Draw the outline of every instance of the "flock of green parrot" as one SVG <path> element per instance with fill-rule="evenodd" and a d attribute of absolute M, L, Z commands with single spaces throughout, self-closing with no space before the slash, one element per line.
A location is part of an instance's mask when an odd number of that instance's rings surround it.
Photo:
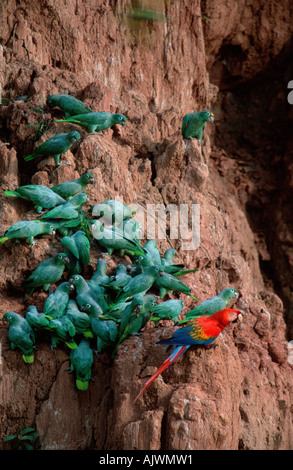
<path fill-rule="evenodd" d="M 70 370 L 75 372 L 76 387 L 80 390 L 88 390 L 94 358 L 93 353 L 99 354 L 105 350 L 110 350 L 113 359 L 120 344 L 131 335 L 138 334 L 149 321 L 157 328 L 161 320 L 171 320 L 176 324 L 189 324 L 176 330 L 172 337 L 158 343 L 175 346 L 174 350 L 157 371 L 146 383 L 135 399 L 136 401 L 153 380 L 192 345 L 211 346 L 221 332 L 230 322 L 242 319 L 242 311 L 227 308 L 229 301 L 239 295 L 233 287 L 227 287 L 212 299 L 207 299 L 188 312 L 183 320 L 177 320 L 184 309 L 184 301 L 178 298 L 164 299 L 169 294 L 184 294 L 196 300 L 189 286 L 177 278 L 197 269 L 185 269 L 184 265 L 174 263 L 175 250 L 169 247 L 161 257 L 155 239 L 148 240 L 142 245 L 140 241 L 140 225 L 134 218 L 135 212 L 127 205 L 115 200 L 108 200 L 91 207 L 92 214 L 88 214 L 81 206 L 88 201 L 87 186 L 94 183 L 93 174 L 85 173 L 78 179 L 64 182 L 51 188 L 41 185 L 28 185 L 4 192 L 7 197 L 23 198 L 31 202 L 39 217 L 34 220 L 20 221 L 12 225 L 0 239 L 0 245 L 12 239 L 16 242 L 25 241 L 33 247 L 37 236 L 59 233 L 62 251 L 40 263 L 23 284 L 27 300 L 35 289 L 43 289 L 48 294 L 40 313 L 35 305 L 29 305 L 25 316 L 11 311 L 5 313 L 3 319 L 9 322 L 8 335 L 12 349 L 20 349 L 25 363 L 33 364 L 37 336 L 42 335 L 50 338 L 52 350 L 61 342 L 69 348 Z M 65 119 L 55 121 L 75 123 L 95 134 L 116 124 L 125 125 L 127 120 L 124 115 L 101 112 L 94 112 L 80 101 L 69 95 L 52 95 L 47 100 L 47 106 L 58 107 L 65 113 Z M 26 162 L 38 157 L 53 156 L 57 166 L 61 157 L 81 135 L 76 131 L 58 134 L 37 147 L 33 153 L 25 158 Z M 201 142 L 206 122 L 214 119 L 213 112 L 204 111 L 184 115 L 182 126 L 183 139 L 194 138 Z M 113 275 L 107 276 L 107 262 L 103 257 L 99 258 L 91 278 L 87 279 L 83 276 L 84 268 L 90 264 L 90 251 L 92 244 L 96 244 L 110 256 L 114 252 L 122 256 L 127 255 L 131 262 L 125 259 L 117 266 Z"/>

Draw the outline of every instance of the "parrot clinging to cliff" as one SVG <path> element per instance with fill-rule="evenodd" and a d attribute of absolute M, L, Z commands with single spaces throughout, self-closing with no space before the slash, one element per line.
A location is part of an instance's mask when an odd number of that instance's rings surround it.
<path fill-rule="evenodd" d="M 183 119 L 182 126 L 182 134 L 184 139 L 193 138 L 197 139 L 200 146 L 205 126 L 207 121 L 210 120 L 212 123 L 214 120 L 214 114 L 209 111 L 202 111 L 197 113 L 190 113 L 185 115 Z"/>
<path fill-rule="evenodd" d="M 9 322 L 10 324 L 8 332 L 8 337 L 10 341 L 11 345 L 11 349 L 13 350 L 17 347 L 22 351 L 22 355 L 24 362 L 30 364 L 34 362 L 34 354 L 33 350 L 35 342 L 35 336 L 33 331 L 31 327 L 25 318 L 15 312 L 9 311 L 4 314 L 3 319 Z"/>
<path fill-rule="evenodd" d="M 71 350 L 70 355 L 71 371 L 75 370 L 76 378 L 76 387 L 80 390 L 87 390 L 88 388 L 89 381 L 91 378 L 91 370 L 93 363 L 93 352 L 87 339 L 83 338 L 80 342 L 77 348 Z"/>
<path fill-rule="evenodd" d="M 130 240 L 130 239 L 124 237 L 122 232 L 116 228 L 103 226 L 100 220 L 92 220 L 90 228 L 93 236 L 98 242 L 102 246 L 106 249 L 109 255 L 112 255 L 113 251 L 115 250 L 119 251 L 121 255 L 126 251 L 137 255 L 141 254 L 145 254 L 144 250 L 135 239 Z"/>
<path fill-rule="evenodd" d="M 240 310 L 230 309 L 223 309 L 210 316 L 205 316 L 193 319 L 188 326 L 178 329 L 170 338 L 158 342 L 157 344 L 176 346 L 173 351 L 152 376 L 147 381 L 142 389 L 134 400 L 134 403 L 159 375 L 192 345 L 201 345 L 209 348 L 215 341 L 219 335 L 231 322 L 242 321 L 242 313 Z"/>
<path fill-rule="evenodd" d="M 91 112 L 91 113 L 75 115 L 63 120 L 56 120 L 56 122 L 68 122 L 75 123 L 85 128 L 92 134 L 101 134 L 100 131 L 105 130 L 117 124 L 125 125 L 127 119 L 124 115 L 117 113 L 113 114 L 106 112 Z"/>
<path fill-rule="evenodd" d="M 58 206 L 52 209 L 40 218 L 43 219 L 66 219 L 66 220 L 78 218 L 81 207 L 88 199 L 88 196 L 84 193 L 79 193 L 70 200 L 61 206 Z"/>
<path fill-rule="evenodd" d="M 21 186 L 14 190 L 3 191 L 6 196 L 15 197 L 26 199 L 32 201 L 37 212 L 40 213 L 44 209 L 50 209 L 56 206 L 66 203 L 66 200 L 57 194 L 46 186 L 42 185 L 24 185 L 26 186 Z"/>
<path fill-rule="evenodd" d="M 78 194 L 84 192 L 88 184 L 94 184 L 94 176 L 90 173 L 85 173 L 80 177 L 74 180 L 70 181 L 66 181 L 55 186 L 51 187 L 51 190 L 58 194 L 61 197 L 68 201 Z"/>
<path fill-rule="evenodd" d="M 23 158 L 26 161 L 30 161 L 39 156 L 44 157 L 52 156 L 54 159 L 57 166 L 60 166 L 59 162 L 60 156 L 69 150 L 73 143 L 81 138 L 80 134 L 76 131 L 72 131 L 68 133 L 63 133 L 57 134 L 43 143 L 37 147 L 33 153 Z"/>
<path fill-rule="evenodd" d="M 92 109 L 88 107 L 81 101 L 70 95 L 56 94 L 48 97 L 46 103 L 50 107 L 59 107 L 65 114 L 65 118 L 67 118 L 74 115 L 91 113 Z"/>
<path fill-rule="evenodd" d="M 31 245 L 34 246 L 35 242 L 34 238 L 39 235 L 44 234 L 49 234 L 54 235 L 55 233 L 54 226 L 50 223 L 46 222 L 42 222 L 38 220 L 34 220 L 30 221 L 19 221 L 14 224 L 5 232 L 4 236 L 0 238 L 0 245 L 11 239 L 17 240 L 24 240 Z"/>
<path fill-rule="evenodd" d="M 50 293 L 45 301 L 43 309 L 43 313 L 51 318 L 58 318 L 62 316 L 65 312 L 67 305 L 69 301 L 69 295 L 74 286 L 68 282 L 63 282 L 57 286 L 54 292 Z"/>
<path fill-rule="evenodd" d="M 195 318 L 203 316 L 209 316 L 220 310 L 225 308 L 228 304 L 232 298 L 238 299 L 238 295 L 237 290 L 231 287 L 229 287 L 222 290 L 219 294 L 212 298 L 204 301 L 194 308 L 186 313 L 186 318 L 180 321 L 179 324 L 185 323 Z"/>
<path fill-rule="evenodd" d="M 42 286 L 45 291 L 49 290 L 50 285 L 58 281 L 62 276 L 63 272 L 65 268 L 65 264 L 69 261 L 65 253 L 59 253 L 53 257 L 46 260 L 40 263 L 33 272 L 24 283 L 25 288 L 31 288 L 33 292 L 35 287 Z"/>

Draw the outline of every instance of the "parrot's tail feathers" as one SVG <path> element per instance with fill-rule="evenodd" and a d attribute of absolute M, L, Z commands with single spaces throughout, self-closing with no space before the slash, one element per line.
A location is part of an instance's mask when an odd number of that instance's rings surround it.
<path fill-rule="evenodd" d="M 189 348 L 189 344 L 184 346 L 179 346 L 175 348 L 171 354 L 162 364 L 152 376 L 147 381 L 142 389 L 136 397 L 134 401 L 135 402 L 160 374 L 169 366 L 181 355 Z"/>
<path fill-rule="evenodd" d="M 68 118 L 63 120 L 55 120 L 55 122 L 67 122 L 78 123 L 79 125 L 80 121 L 78 120 L 76 120 L 72 118 Z"/>
<path fill-rule="evenodd" d="M 71 349 L 77 349 L 78 347 L 76 343 L 72 340 L 73 341 L 66 341 L 65 344 Z"/>
<path fill-rule="evenodd" d="M 175 273 L 173 273 L 173 275 L 174 277 L 178 277 L 186 274 L 191 273 L 198 271 L 197 267 L 196 269 L 188 270 L 182 270 Z"/>
<path fill-rule="evenodd" d="M 93 332 L 90 330 L 85 330 L 83 333 L 84 337 L 87 338 L 94 338 Z"/>
<path fill-rule="evenodd" d="M 34 159 L 37 155 L 33 153 L 34 154 L 31 154 L 25 157 L 24 158 L 25 161 L 29 161 Z"/>
<path fill-rule="evenodd" d="M 21 195 L 15 191 L 6 190 L 8 191 L 4 191 L 4 193 L 6 196 L 17 197 L 21 197 Z"/>
<path fill-rule="evenodd" d="M 0 238 L 0 244 L 2 244 L 6 242 L 9 238 L 4 236 Z"/>
<path fill-rule="evenodd" d="M 25 363 L 26 363 L 30 364 L 34 362 L 34 356 L 33 354 L 29 356 L 27 356 L 23 354 L 22 356 Z"/>
<path fill-rule="evenodd" d="M 194 299 L 195 301 L 199 301 L 198 300 L 196 297 L 189 293 L 186 294 L 188 295 Z"/>
<path fill-rule="evenodd" d="M 88 383 L 89 385 L 88 381 L 81 381 L 78 379 L 76 379 L 76 385 L 79 390 L 87 390 L 88 388 Z"/>

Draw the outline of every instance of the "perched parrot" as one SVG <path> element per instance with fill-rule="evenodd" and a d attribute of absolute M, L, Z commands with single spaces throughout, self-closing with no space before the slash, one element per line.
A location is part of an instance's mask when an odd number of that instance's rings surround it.
<path fill-rule="evenodd" d="M 79 193 L 82 193 L 86 189 L 88 184 L 94 184 L 94 176 L 90 173 L 86 173 L 77 179 L 70 181 L 66 181 L 55 186 L 51 187 L 51 190 L 58 194 L 61 197 L 68 201 L 72 198 Z"/>
<path fill-rule="evenodd" d="M 103 217 L 103 222 L 107 224 L 116 225 L 120 224 L 124 219 L 131 218 L 137 211 L 133 210 L 127 205 L 117 200 L 107 200 L 103 202 L 98 204 L 97 204 L 92 207 L 92 215 L 96 217 Z"/>
<path fill-rule="evenodd" d="M 17 197 L 29 200 L 33 202 L 35 210 L 39 213 L 44 209 L 50 209 L 56 206 L 66 203 L 66 200 L 61 197 L 49 188 L 43 185 L 28 185 L 24 186 L 19 186 L 16 190 L 12 191 L 4 191 L 4 195 L 12 197 Z"/>
<path fill-rule="evenodd" d="M 99 220 L 93 220 L 91 226 L 91 231 L 93 236 L 98 242 L 102 246 L 107 249 L 108 254 L 111 255 L 115 249 L 122 254 L 126 251 L 137 255 L 141 254 L 145 254 L 144 250 L 137 241 L 128 239 L 124 237 L 122 232 L 116 228 L 115 229 L 103 226 Z"/>
<path fill-rule="evenodd" d="M 143 246 L 144 249 L 148 258 L 151 260 L 152 260 L 153 264 L 160 266 L 161 264 L 161 257 L 158 249 L 156 240 L 152 239 L 149 239 Z"/>
<path fill-rule="evenodd" d="M 104 287 L 116 290 L 118 290 L 125 286 L 132 278 L 128 273 L 127 275 L 127 269 L 125 265 L 123 264 L 119 264 L 116 269 L 115 271 L 115 275 L 110 276 L 108 282 L 102 285 L 104 286 Z"/>
<path fill-rule="evenodd" d="M 110 320 L 103 320 L 97 317 L 93 317 L 91 320 L 91 327 L 93 332 L 97 339 L 97 353 L 101 352 L 105 349 L 109 347 L 113 347 L 117 339 L 118 335 L 118 330 L 117 326 L 115 322 Z"/>
<path fill-rule="evenodd" d="M 134 400 L 135 402 L 159 375 L 192 345 L 200 345 L 208 348 L 212 345 L 219 335 L 231 322 L 242 321 L 242 313 L 240 310 L 230 309 L 224 309 L 219 311 L 208 317 L 205 316 L 193 319 L 188 326 L 179 329 L 168 339 L 160 341 L 157 344 L 176 346 L 174 350 L 153 375 L 147 381 L 142 389 Z"/>
<path fill-rule="evenodd" d="M 34 271 L 28 278 L 24 283 L 25 288 L 31 288 L 33 292 L 35 287 L 42 286 L 45 291 L 49 290 L 50 285 L 58 281 L 62 277 L 65 265 L 68 261 L 65 253 L 59 253 L 53 257 L 46 260 L 40 263 Z"/>
<path fill-rule="evenodd" d="M 68 264 L 67 269 L 70 276 L 74 274 L 80 274 L 84 266 L 88 265 L 90 261 L 90 243 L 84 231 L 78 230 L 73 235 L 69 236 L 65 236 L 61 239 L 61 243 L 64 251 L 67 255 L 70 261 Z"/>
<path fill-rule="evenodd" d="M 28 308 L 27 312 L 25 317 L 32 329 L 37 331 L 40 330 L 48 329 L 49 325 L 49 321 L 50 319 L 42 312 L 38 312 L 37 307 L 31 304 Z"/>
<path fill-rule="evenodd" d="M 137 294 L 143 294 L 151 288 L 159 274 L 159 267 L 155 265 L 147 268 L 143 273 L 136 276 L 131 279 L 121 290 L 117 298 L 116 297 L 116 302 L 124 301 L 133 296 Z"/>
<path fill-rule="evenodd" d="M 76 349 L 72 349 L 69 357 L 71 365 L 71 371 L 75 370 L 76 378 L 76 387 L 80 390 L 87 390 L 88 388 L 89 381 L 91 378 L 91 370 L 93 363 L 93 352 L 87 339 L 83 338 Z"/>
<path fill-rule="evenodd" d="M 160 272 L 155 281 L 156 285 L 159 287 L 160 291 L 160 297 L 163 298 L 166 294 L 166 293 L 174 290 L 178 292 L 181 292 L 187 295 L 188 295 L 194 299 L 197 300 L 191 293 L 191 291 L 189 287 L 181 281 L 172 275 L 165 272 Z"/>
<path fill-rule="evenodd" d="M 121 124 L 123 127 L 128 119 L 122 114 L 113 114 L 105 112 L 91 112 L 91 113 L 75 115 L 63 120 L 57 120 L 54 122 L 68 122 L 75 123 L 88 130 L 92 134 L 101 134 L 100 131 L 108 129 L 116 124 Z"/>
<path fill-rule="evenodd" d="M 174 256 L 176 252 L 174 249 L 170 248 L 165 251 L 163 258 L 161 260 L 161 266 L 163 266 L 162 270 L 167 273 L 171 274 L 175 277 L 177 277 L 190 273 L 195 272 L 199 269 L 195 269 L 185 270 L 183 264 L 174 264 L 173 261 Z"/>
<path fill-rule="evenodd" d="M 52 209 L 40 218 L 43 219 L 73 219 L 78 218 L 81 207 L 88 199 L 88 196 L 84 193 L 79 193 L 70 200 L 61 206 L 58 206 Z"/>
<path fill-rule="evenodd" d="M 30 221 L 19 221 L 14 224 L 5 232 L 4 236 L 0 238 L 0 244 L 4 243 L 8 240 L 14 239 L 15 240 L 24 240 L 33 246 L 35 242 L 34 238 L 39 235 L 46 234 L 55 235 L 54 225 L 48 222 L 42 222 L 38 220 L 34 220 Z"/>
<path fill-rule="evenodd" d="M 17 347 L 22 351 L 22 355 L 24 362 L 30 364 L 34 362 L 34 352 L 35 336 L 33 331 L 27 320 L 22 316 L 15 312 L 9 311 L 4 314 L 3 319 L 9 322 L 10 326 L 9 325 L 8 335 L 11 345 L 11 349 L 13 350 Z"/>
<path fill-rule="evenodd" d="M 63 282 L 59 284 L 53 293 L 50 293 L 45 301 L 43 309 L 43 313 L 51 318 L 51 319 L 56 318 L 60 318 L 65 312 L 67 305 L 69 301 L 69 294 L 73 289 L 73 285 L 68 282 Z"/>
<path fill-rule="evenodd" d="M 57 166 L 60 166 L 59 160 L 61 155 L 68 151 L 75 141 L 79 140 L 81 138 L 80 134 L 76 131 L 72 131 L 68 133 L 57 134 L 40 145 L 36 149 L 33 153 L 23 158 L 26 161 L 30 161 L 39 156 L 44 157 L 52 156 L 54 159 Z"/>
<path fill-rule="evenodd" d="M 92 276 L 89 282 L 92 286 L 97 285 L 105 284 L 108 282 L 109 276 L 106 274 L 107 270 L 107 265 L 106 261 L 102 258 L 101 258 L 99 259 L 98 259 L 95 271 Z"/>
<path fill-rule="evenodd" d="M 105 313 L 100 317 L 103 319 L 108 319 L 112 320 L 116 322 L 120 322 L 121 319 L 124 311 L 127 306 L 130 305 L 131 301 L 127 301 L 129 302 L 121 302 L 113 304 L 109 309 L 105 311 Z"/>
<path fill-rule="evenodd" d="M 59 318 L 50 319 L 49 326 L 52 330 L 51 339 L 51 349 L 54 349 L 60 341 L 64 342 L 70 349 L 75 349 L 78 347 L 74 339 L 76 332 L 75 328 L 73 324 L 69 318 L 65 314 Z"/>
<path fill-rule="evenodd" d="M 184 302 L 182 300 L 176 299 L 172 299 L 167 301 L 159 303 L 159 304 L 154 306 L 151 310 L 154 315 L 155 316 L 152 316 L 150 320 L 156 322 L 154 323 L 158 323 L 160 319 L 161 320 L 173 320 L 171 321 L 176 322 L 178 321 L 178 317 L 182 311 L 184 306 Z"/>
<path fill-rule="evenodd" d="M 125 219 L 118 225 L 118 230 L 119 228 L 122 233 L 124 238 L 130 239 L 130 240 L 134 239 L 138 241 L 140 236 L 141 226 L 141 224 L 133 218 L 130 217 Z"/>
<path fill-rule="evenodd" d="M 235 288 L 229 287 L 222 290 L 219 294 L 212 298 L 204 301 L 194 308 L 186 313 L 186 318 L 180 321 L 179 324 L 182 324 L 188 322 L 194 318 L 205 316 L 209 316 L 222 309 L 224 309 L 232 298 L 238 298 L 238 294 Z"/>
<path fill-rule="evenodd" d="M 78 332 L 84 335 L 84 337 L 90 338 L 94 336 L 93 335 L 91 331 L 91 319 L 87 313 L 83 311 L 80 311 L 76 302 L 72 299 L 70 299 L 67 305 L 65 314 L 71 321 L 75 327 Z"/>
<path fill-rule="evenodd" d="M 64 219 L 60 219 L 59 221 L 56 219 L 52 219 L 50 222 L 51 226 L 52 224 L 55 230 L 56 230 L 63 236 L 69 235 L 73 230 L 76 227 L 80 225 L 80 218 L 75 218 L 77 219 L 70 219 L 66 220 Z"/>
<path fill-rule="evenodd" d="M 200 146 L 203 135 L 204 129 L 205 129 L 206 121 L 210 120 L 212 123 L 214 120 L 214 114 L 209 111 L 202 111 L 202 112 L 186 114 L 183 119 L 182 126 L 182 134 L 184 139 L 193 138 L 197 139 Z"/>
<path fill-rule="evenodd" d="M 68 281 L 75 287 L 76 291 L 76 301 L 80 308 L 87 304 L 91 304 L 95 306 L 98 311 L 100 311 L 100 314 L 104 314 L 102 308 L 97 300 L 97 297 L 95 292 L 81 275 L 73 275 Z"/>
<path fill-rule="evenodd" d="M 76 115 L 81 114 L 92 113 L 92 110 L 88 107 L 81 101 L 74 97 L 70 95 L 55 94 L 57 95 L 52 95 L 48 97 L 46 102 L 49 107 L 59 107 L 65 114 L 65 118 Z"/>
<path fill-rule="evenodd" d="M 142 326 L 143 320 L 143 315 L 140 314 L 140 311 L 143 305 L 143 301 L 142 296 L 134 296 L 133 300 L 130 303 L 124 310 L 121 319 L 117 336 L 118 341 L 114 349 L 112 354 L 112 358 L 114 358 L 116 354 L 118 348 L 121 343 L 126 339 L 133 334 L 138 333 Z"/>

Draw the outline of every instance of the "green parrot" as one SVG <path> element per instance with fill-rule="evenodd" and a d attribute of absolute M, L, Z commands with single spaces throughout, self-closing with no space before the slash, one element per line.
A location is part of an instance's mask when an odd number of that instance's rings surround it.
<path fill-rule="evenodd" d="M 225 309 L 229 302 L 233 298 L 237 299 L 238 295 L 237 290 L 231 287 L 229 287 L 224 289 L 218 294 L 214 297 L 203 301 L 197 306 L 191 310 L 186 313 L 186 318 L 180 321 L 179 324 L 182 324 L 199 317 L 206 316 L 210 316 L 220 310 Z"/>
<path fill-rule="evenodd" d="M 107 249 L 108 254 L 111 255 L 115 249 L 116 250 L 119 251 L 121 255 L 126 251 L 137 255 L 141 254 L 145 254 L 144 250 L 137 241 L 124 238 L 122 232 L 116 229 L 105 227 L 102 224 L 99 220 L 93 220 L 91 226 L 91 231 L 93 236 L 98 242 L 102 246 Z"/>
<path fill-rule="evenodd" d="M 37 147 L 33 153 L 23 158 L 26 161 L 30 161 L 39 156 L 44 157 L 52 156 L 54 159 L 57 166 L 60 166 L 59 160 L 61 155 L 68 151 L 75 141 L 79 140 L 81 138 L 80 134 L 76 131 L 72 131 L 68 133 L 63 133 L 57 134 L 52 137 Z"/>
<path fill-rule="evenodd" d="M 92 276 L 89 282 L 92 285 L 97 285 L 106 284 L 108 281 L 109 277 L 106 273 L 107 269 L 107 265 L 106 261 L 102 258 L 101 258 L 99 259 L 98 259 L 95 271 Z"/>
<path fill-rule="evenodd" d="M 88 303 L 81 305 L 80 306 L 81 311 L 86 312 L 90 318 L 90 319 L 98 317 L 101 318 L 106 318 L 103 311 L 100 306 L 96 303 L 92 302 L 93 303 Z"/>
<path fill-rule="evenodd" d="M 75 219 L 79 217 L 79 211 L 84 203 L 88 200 L 88 196 L 84 193 L 79 193 L 70 200 L 61 206 L 58 206 L 52 209 L 40 218 L 43 219 Z"/>
<path fill-rule="evenodd" d="M 129 206 L 117 200 L 107 200 L 103 202 L 98 204 L 97 204 L 92 207 L 92 215 L 94 216 L 103 217 L 103 222 L 107 224 L 116 225 L 120 224 L 124 219 L 130 218 L 137 212 L 131 209 Z"/>
<path fill-rule="evenodd" d="M 203 135 L 204 129 L 205 129 L 206 121 L 210 120 L 212 123 L 214 120 L 214 114 L 209 111 L 203 111 L 196 113 L 190 113 L 185 115 L 183 119 L 182 126 L 182 134 L 184 139 L 193 138 L 197 139 L 200 146 Z"/>
<path fill-rule="evenodd" d="M 156 240 L 152 239 L 149 239 L 143 246 L 144 249 L 148 258 L 152 260 L 154 265 L 161 265 L 161 257 L 158 249 Z"/>
<path fill-rule="evenodd" d="M 64 251 L 67 255 L 70 261 L 67 267 L 68 272 L 70 276 L 76 274 L 80 274 L 84 266 L 88 265 L 90 261 L 90 243 L 84 231 L 78 230 L 73 235 L 69 236 L 65 236 L 61 239 L 61 243 Z"/>
<path fill-rule="evenodd" d="M 38 220 L 33 220 L 31 221 L 19 221 L 14 224 L 5 232 L 4 236 L 0 238 L 0 244 L 2 244 L 9 240 L 13 239 L 18 241 L 24 239 L 28 243 L 34 246 L 35 242 L 34 238 L 39 235 L 46 234 L 55 235 L 54 225 L 48 222 L 42 222 Z"/>
<path fill-rule="evenodd" d="M 108 319 L 112 320 L 116 322 L 120 322 L 123 313 L 125 309 L 131 302 L 129 301 L 127 302 L 123 302 L 115 303 L 107 310 L 105 312 L 100 318 L 104 319 Z"/>
<path fill-rule="evenodd" d="M 154 321 L 156 325 L 160 320 L 172 320 L 175 324 L 178 320 L 178 318 L 183 309 L 184 305 L 184 301 L 177 299 L 172 299 L 167 301 L 159 303 L 158 305 L 154 306 L 151 310 L 154 315 L 150 320 L 150 321 Z"/>
<path fill-rule="evenodd" d="M 50 220 L 50 223 L 54 228 L 56 230 L 63 236 L 66 236 L 70 234 L 73 230 L 75 228 L 80 225 L 80 219 L 78 218 L 76 219 L 71 219 L 65 220 L 65 219 L 58 221 L 55 219 Z"/>
<path fill-rule="evenodd" d="M 65 312 L 67 305 L 69 301 L 69 295 L 73 288 L 72 284 L 68 282 L 63 282 L 59 284 L 53 293 L 50 293 L 45 301 L 43 309 L 43 313 L 52 319 L 55 318 L 60 318 Z"/>
<path fill-rule="evenodd" d="M 66 203 L 66 200 L 61 197 L 49 188 L 43 185 L 27 185 L 25 186 L 19 186 L 16 190 L 12 191 L 4 191 L 4 195 L 12 197 L 17 197 L 29 200 L 33 202 L 35 210 L 39 213 L 43 211 L 43 209 L 50 209 L 56 206 Z"/>
<path fill-rule="evenodd" d="M 116 341 L 118 336 L 118 328 L 115 322 L 111 320 L 103 320 L 97 317 L 93 317 L 91 320 L 91 327 L 93 332 L 97 339 L 97 353 L 101 352 L 105 349 L 109 347 L 114 347 Z"/>
<path fill-rule="evenodd" d="M 97 300 L 96 294 L 95 292 L 81 275 L 73 275 L 68 281 L 75 287 L 76 291 L 76 301 L 80 308 L 86 304 L 90 304 L 94 305 L 97 310 L 101 312 L 100 314 L 104 314 L 101 306 Z"/>
<path fill-rule="evenodd" d="M 71 371 L 75 370 L 76 378 L 75 382 L 77 389 L 82 390 L 88 390 L 89 381 L 91 378 L 91 370 L 93 363 L 93 352 L 87 339 L 83 338 L 76 349 L 71 350 L 69 358 L 71 366 Z"/>
<path fill-rule="evenodd" d="M 58 194 L 61 197 L 68 201 L 72 198 L 79 193 L 82 193 L 86 189 L 88 184 L 94 184 L 94 176 L 90 173 L 86 173 L 77 179 L 70 181 L 66 181 L 55 186 L 51 187 L 51 190 Z"/>
<path fill-rule="evenodd" d="M 116 354 L 118 348 L 120 344 L 130 336 L 137 333 L 141 329 L 143 322 L 144 316 L 140 312 L 143 305 L 143 296 L 138 295 L 133 297 L 132 301 L 130 303 L 124 310 L 121 319 L 118 331 L 118 340 L 112 354 L 112 358 L 114 358 Z"/>
<path fill-rule="evenodd" d="M 28 308 L 25 318 L 33 330 L 43 330 L 48 329 L 50 320 L 43 312 L 39 313 L 36 306 L 31 304 Z"/>
<path fill-rule="evenodd" d="M 131 276 L 127 274 L 127 269 L 125 265 L 123 264 L 119 264 L 116 269 L 115 271 L 115 275 L 112 275 L 109 279 L 107 283 L 103 284 L 104 287 L 116 290 L 119 290 L 127 284 L 127 282 L 131 280 L 132 278 Z"/>
<path fill-rule="evenodd" d="M 28 278 L 24 283 L 25 288 L 31 288 L 33 292 L 35 287 L 42 286 L 45 291 L 48 291 L 51 284 L 55 283 L 62 277 L 65 265 L 68 261 L 65 253 L 59 253 L 53 257 L 46 260 L 40 263 L 34 271 Z"/>
<path fill-rule="evenodd" d="M 8 335 L 11 345 L 11 349 L 19 348 L 22 352 L 22 355 L 24 362 L 30 364 L 34 362 L 34 352 L 35 336 L 33 331 L 27 320 L 22 316 L 13 311 L 9 311 L 4 314 L 3 319 L 9 322 L 10 326 L 9 325 Z"/>
<path fill-rule="evenodd" d="M 84 337 L 90 338 L 94 337 L 93 336 L 91 329 L 91 320 L 89 316 L 86 312 L 79 310 L 78 306 L 75 300 L 71 299 L 70 299 L 67 305 L 65 314 L 70 320 L 73 324 L 78 332 L 84 335 Z"/>
<path fill-rule="evenodd" d="M 125 219 L 118 225 L 118 229 L 123 233 L 124 238 L 130 239 L 130 240 L 134 239 L 138 241 L 139 240 L 141 228 L 141 224 L 133 218 L 130 217 Z"/>
<path fill-rule="evenodd" d="M 159 266 L 154 265 L 145 269 L 143 273 L 136 276 L 131 279 L 121 290 L 117 298 L 116 297 L 116 301 L 122 301 L 126 300 L 130 297 L 132 297 L 137 294 L 143 294 L 151 288 L 159 274 Z"/>
<path fill-rule="evenodd" d="M 70 349 L 75 349 L 78 347 L 74 339 L 76 332 L 75 328 L 73 324 L 69 318 L 65 314 L 59 318 L 50 319 L 49 326 L 52 330 L 51 341 L 51 349 L 53 350 L 60 341 L 64 342 Z"/>
<path fill-rule="evenodd" d="M 178 292 L 181 292 L 192 297 L 193 299 L 197 300 L 191 293 L 191 291 L 189 287 L 185 284 L 172 275 L 165 272 L 160 272 L 155 281 L 155 284 L 159 287 L 160 291 L 160 297 L 163 298 L 166 294 L 167 292 L 171 292 L 174 290 Z"/>
<path fill-rule="evenodd" d="M 92 134 L 101 134 L 100 131 L 108 129 L 116 124 L 121 124 L 123 127 L 128 119 L 125 116 L 117 113 L 113 114 L 105 112 L 91 112 L 91 113 L 75 115 L 63 120 L 57 120 L 54 122 L 66 122 L 75 123 L 83 127 L 88 130 Z"/>
<path fill-rule="evenodd" d="M 70 95 L 55 94 L 48 97 L 46 103 L 50 107 L 59 107 L 65 114 L 65 118 L 76 115 L 90 113 L 94 112 L 81 101 L 74 97 Z"/>

